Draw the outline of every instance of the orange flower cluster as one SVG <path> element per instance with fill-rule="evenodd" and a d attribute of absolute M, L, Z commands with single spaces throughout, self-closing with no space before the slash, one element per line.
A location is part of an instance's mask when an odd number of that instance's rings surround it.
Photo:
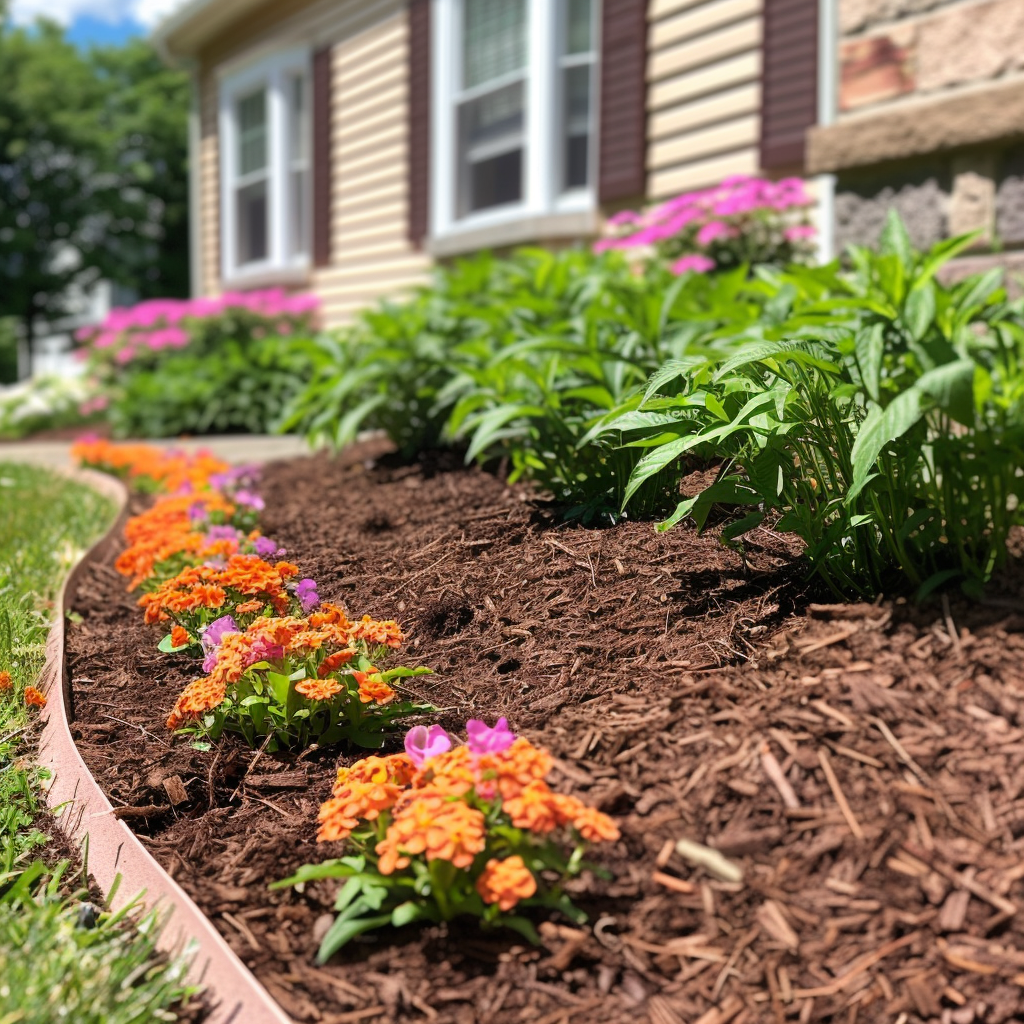
<path fill-rule="evenodd" d="M 376 821 L 385 811 L 391 815 L 383 838 L 376 843 L 377 868 L 385 876 L 409 866 L 412 857 L 423 855 L 427 861 L 443 860 L 462 870 L 470 867 L 487 846 L 486 820 L 498 800 L 501 814 L 514 826 L 540 837 L 562 826 L 572 826 L 585 840 L 616 840 L 620 834 L 611 819 L 573 797 L 551 792 L 544 779 L 553 765 L 549 754 L 520 737 L 504 750 L 479 754 L 463 745 L 427 758 L 419 768 L 408 754 L 367 757 L 349 768 L 340 768 L 331 798 L 320 807 L 318 841 L 343 841 L 364 822 Z M 535 879 L 520 857 L 510 857 L 504 860 L 491 859 L 476 884 L 483 899 L 506 910 L 537 892 Z"/>
<path fill-rule="evenodd" d="M 485 902 L 490 904 L 497 903 L 502 911 L 509 912 L 521 899 L 527 899 L 535 895 L 537 888 L 536 880 L 520 856 L 514 855 L 502 860 L 491 858 L 476 883 L 476 889 Z"/>
<path fill-rule="evenodd" d="M 186 721 L 218 706 L 224 701 L 229 686 L 237 684 L 250 666 L 265 660 L 304 661 L 324 648 L 338 648 L 325 657 L 320 667 L 330 666 L 323 674 L 317 671 L 317 678 L 305 678 L 295 684 L 296 691 L 311 701 L 332 700 L 344 687 L 328 675 L 351 661 L 359 652 L 356 644 L 363 631 L 363 623 L 354 626 L 339 607 L 326 603 L 306 619 L 286 616 L 258 618 L 243 631 L 225 634 L 217 649 L 215 664 L 208 676 L 190 684 L 181 694 L 167 722 L 168 729 L 176 729 Z M 397 698 L 397 692 L 378 675 L 370 672 L 355 672 L 360 702 L 384 705 Z"/>
<path fill-rule="evenodd" d="M 219 555 L 229 557 L 237 551 L 237 544 L 227 541 L 207 542 L 203 532 L 197 531 L 188 511 L 200 503 L 208 513 L 222 513 L 228 518 L 234 511 L 234 506 L 218 493 L 210 491 L 199 494 L 191 494 L 162 498 L 151 508 L 128 520 L 124 531 L 128 546 L 115 561 L 115 568 L 123 575 L 131 577 L 128 589 L 133 589 L 152 576 L 157 564 L 179 554 L 189 555 L 201 560 Z"/>
<path fill-rule="evenodd" d="M 46 698 L 44 694 L 34 686 L 30 685 L 25 688 L 24 695 L 24 701 L 27 706 L 36 706 L 42 709 L 46 704 Z"/>
<path fill-rule="evenodd" d="M 0 692 L 11 690 L 13 685 L 10 673 L 6 671 L 0 671 Z"/>
<path fill-rule="evenodd" d="M 285 587 L 287 579 L 299 574 L 298 567 L 284 561 L 271 565 L 258 556 L 237 554 L 230 557 L 223 568 L 205 565 L 187 567 L 176 576 L 162 583 L 152 592 L 142 595 L 138 602 L 145 610 L 145 622 L 150 623 L 165 620 L 179 614 L 202 609 L 216 610 L 224 606 L 228 590 L 269 602 L 280 615 L 287 611 L 290 597 Z"/>
<path fill-rule="evenodd" d="M 194 489 L 207 488 L 210 476 L 227 471 L 230 466 L 207 451 L 200 451 L 190 454 L 179 451 L 169 451 L 147 444 L 116 444 L 104 439 L 81 439 L 71 447 L 71 455 L 82 464 L 95 467 L 125 478 L 130 482 L 146 479 L 165 492 L 175 492 L 187 485 Z"/>

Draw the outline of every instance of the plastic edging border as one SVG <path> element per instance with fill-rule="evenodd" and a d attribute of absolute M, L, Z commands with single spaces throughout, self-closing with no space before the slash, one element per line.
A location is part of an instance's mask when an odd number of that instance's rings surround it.
<path fill-rule="evenodd" d="M 214 926 L 179 885 L 169 876 L 124 822 L 114 816 L 114 809 L 86 766 L 71 736 L 71 689 L 65 654 L 66 596 L 73 593 L 93 553 L 122 531 L 127 515 L 127 490 L 112 476 L 88 470 L 72 470 L 63 473 L 112 499 L 120 512 L 110 530 L 83 555 L 66 578 L 55 601 L 55 621 L 48 636 L 41 688 L 47 697 L 38 760 L 51 774 L 44 797 L 70 841 L 87 846 L 89 874 L 106 894 L 120 878 L 113 905 L 118 908 L 143 893 L 146 907 L 160 911 L 163 923 L 157 946 L 170 953 L 190 952 L 189 981 L 203 985 L 216 1002 L 205 1024 L 293 1024 L 289 1018 L 233 951 Z"/>

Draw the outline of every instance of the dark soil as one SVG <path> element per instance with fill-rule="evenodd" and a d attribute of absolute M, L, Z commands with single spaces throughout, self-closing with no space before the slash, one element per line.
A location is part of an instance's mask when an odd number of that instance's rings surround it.
<path fill-rule="evenodd" d="M 399 618 L 411 636 L 402 662 L 435 668 L 415 689 L 442 708 L 445 726 L 501 715 L 559 758 L 556 783 L 618 817 L 623 842 L 597 853 L 615 881 L 583 880 L 574 896 L 591 916 L 586 928 L 542 924 L 543 948 L 469 924 L 369 935 L 318 969 L 312 959 L 329 917 L 333 891 L 327 884 L 270 893 L 266 884 L 339 850 L 314 844 L 316 808 L 329 791 L 338 752 L 256 756 L 230 740 L 205 753 L 168 738 L 162 722 L 196 663 L 156 652 L 159 629 L 145 626 L 112 566 L 116 545 L 98 554 L 72 604 L 83 620 L 68 631 L 78 742 L 87 762 L 122 813 L 297 1021 L 579 1024 L 721 1024 L 758 1021 L 999 1023 L 1024 1017 L 1024 716 L 1024 579 L 1016 562 L 983 605 L 814 605 L 791 545 L 765 530 L 755 536 L 746 559 L 683 527 L 661 536 L 645 523 L 594 529 L 564 523 L 528 493 L 442 458 L 403 468 L 370 443 L 342 455 L 274 463 L 264 472 L 265 530 L 350 613 Z M 730 882 L 674 851 L 679 838 L 714 847 L 744 873 Z M 189 799 L 172 810 L 163 783 L 176 775 Z"/>

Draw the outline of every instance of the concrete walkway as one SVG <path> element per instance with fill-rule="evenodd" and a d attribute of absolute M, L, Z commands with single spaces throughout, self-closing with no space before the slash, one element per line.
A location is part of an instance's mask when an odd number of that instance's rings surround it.
<path fill-rule="evenodd" d="M 304 438 L 298 436 L 252 435 L 228 435 L 185 440 L 174 439 L 148 440 L 142 443 L 191 451 L 202 448 L 209 450 L 226 461 L 233 463 L 259 463 L 297 456 L 309 455 L 311 451 Z M 70 441 L 26 441 L 0 445 L 0 462 L 18 462 L 60 468 L 71 466 Z"/>

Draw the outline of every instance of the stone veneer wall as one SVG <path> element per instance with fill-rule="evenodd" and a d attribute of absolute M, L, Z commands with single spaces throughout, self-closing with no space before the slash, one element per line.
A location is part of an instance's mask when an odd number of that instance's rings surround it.
<path fill-rule="evenodd" d="M 1009 109 L 1024 101 L 1024 0 L 837 0 L 839 29 L 839 109 L 836 124 L 811 132 L 812 168 L 837 172 L 836 242 L 874 243 L 890 206 L 901 212 L 916 243 L 925 246 L 951 234 L 980 229 L 979 250 L 1024 247 L 1024 120 Z"/>

